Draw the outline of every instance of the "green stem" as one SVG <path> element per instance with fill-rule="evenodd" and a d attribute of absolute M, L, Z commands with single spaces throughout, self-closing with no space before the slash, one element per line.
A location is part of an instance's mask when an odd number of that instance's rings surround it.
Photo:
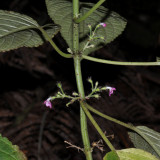
<path fill-rule="evenodd" d="M 88 109 L 94 113 L 106 119 L 116 123 L 125 127 L 132 130 L 135 130 L 135 127 L 133 125 L 129 124 L 127 124 L 116 119 L 102 113 L 90 106 L 89 104 L 85 103 L 85 105 L 87 108 Z"/>
<path fill-rule="evenodd" d="M 84 55 L 82 55 L 82 58 L 92 61 L 102 63 L 116 65 L 122 65 L 137 66 L 155 66 L 160 65 L 160 62 L 124 62 L 114 61 L 101 59 L 88 56 Z"/>
<path fill-rule="evenodd" d="M 101 0 L 93 6 L 86 14 L 79 18 L 75 19 L 74 18 L 74 22 L 79 23 L 83 21 L 93 13 L 101 4 L 105 2 L 105 0 Z"/>
<path fill-rule="evenodd" d="M 79 26 L 78 24 L 73 22 L 73 44 L 74 62 L 75 74 L 76 78 L 77 86 L 80 97 L 83 99 L 85 98 L 85 96 L 83 84 L 81 69 L 81 58 L 79 56 Z M 81 106 L 80 109 L 80 114 L 81 132 L 84 147 L 84 151 L 86 158 L 86 160 L 92 160 L 92 156 L 90 144 L 89 135 L 88 136 L 87 121 L 86 116 Z M 73 19 L 77 18 L 79 14 L 79 0 L 73 0 Z"/>
<path fill-rule="evenodd" d="M 86 105 L 84 104 L 87 104 L 81 101 L 80 103 L 85 113 L 90 120 L 91 122 L 94 126 L 105 142 L 111 150 L 111 151 L 115 151 L 115 149 L 108 139 L 103 132 L 99 126 L 90 113 L 86 107 Z"/>
<path fill-rule="evenodd" d="M 78 17 L 79 13 L 79 0 L 73 0 L 73 19 L 76 19 Z"/>
<path fill-rule="evenodd" d="M 146 137 L 148 136 L 146 136 L 136 127 L 131 124 L 127 124 L 116 119 L 102 113 L 90 106 L 89 104 L 85 103 L 85 105 L 87 108 L 88 109 L 94 113 L 106 119 L 116 123 L 127 128 L 132 130 L 137 133 L 147 141 L 150 145 L 156 152 L 160 157 L 159 149 L 158 151 L 157 149 L 150 140 L 150 139 Z"/>
<path fill-rule="evenodd" d="M 53 48 L 63 57 L 68 58 L 72 58 L 73 56 L 74 55 L 63 53 L 65 52 L 62 52 L 52 40 L 47 33 L 42 27 L 39 27 L 39 29 L 42 33 L 45 39 L 49 41 Z"/>
<path fill-rule="evenodd" d="M 84 146 L 84 152 L 86 156 L 86 160 L 92 160 L 92 157 L 91 150 L 89 136 L 88 137 L 87 121 L 86 116 L 82 108 L 82 105 L 80 108 L 80 114 L 81 130 L 82 138 Z M 77 86 L 80 97 L 82 97 L 83 100 L 85 97 L 83 84 L 81 70 L 80 62 L 80 58 L 77 54 L 77 56 L 74 56 L 74 60 L 75 72 L 77 84 Z"/>

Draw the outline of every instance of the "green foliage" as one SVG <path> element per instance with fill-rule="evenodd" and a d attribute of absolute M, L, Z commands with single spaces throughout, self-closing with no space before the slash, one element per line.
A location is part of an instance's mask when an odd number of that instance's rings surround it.
<path fill-rule="evenodd" d="M 120 159 L 121 160 L 159 160 L 156 157 L 149 153 L 143 150 L 134 148 L 130 148 L 128 149 L 118 150 L 116 151 Z M 103 159 L 104 160 L 119 160 L 116 158 L 116 154 L 112 151 L 108 153 L 107 153 Z"/>
<path fill-rule="evenodd" d="M 108 153 L 107 153 L 103 159 L 104 160 L 119 160 L 121 158 L 118 157 L 116 152 L 112 151 Z"/>
<path fill-rule="evenodd" d="M 26 156 L 24 155 L 22 151 L 20 151 L 18 146 L 14 145 L 12 145 L 12 144 L 7 138 L 3 137 L 2 136 L 0 133 L 0 160 L 27 160 Z"/>
<path fill-rule="evenodd" d="M 142 149 L 151 153 L 157 157 L 158 158 L 160 158 L 160 133 L 157 132 L 147 127 L 143 126 L 139 126 L 137 127 L 136 127 L 139 131 L 141 134 L 142 135 L 143 135 L 148 139 L 149 143 L 143 138 L 141 136 L 134 132 L 129 132 L 129 137 L 130 135 L 131 140 L 136 148 Z M 151 145 L 152 143 L 152 147 Z"/>
<path fill-rule="evenodd" d="M 24 46 L 27 47 L 36 47 L 44 43 L 44 39 L 43 38 L 39 33 L 39 32 L 38 28 L 40 27 L 37 22 L 30 17 L 28 16 L 13 12 L 0 10 L 0 52 L 3 52 L 19 48 Z M 58 32 L 60 28 L 56 25 L 49 25 L 47 28 L 46 32 L 52 37 Z"/>
<path fill-rule="evenodd" d="M 95 41 L 92 43 L 96 46 L 94 48 L 90 48 L 85 50 L 83 54 L 87 55 L 92 52 L 100 48 L 114 40 L 117 36 L 119 36 L 124 29 L 126 25 L 126 20 L 123 18 L 118 14 L 114 12 L 110 11 L 104 7 L 101 6 L 101 7 L 92 13 L 87 19 L 80 23 L 79 33 L 80 35 L 80 48 L 81 52 L 83 48 L 86 43 L 87 43 L 89 32 L 88 24 L 92 25 L 94 27 L 93 28 L 101 22 L 107 23 L 107 27 L 104 28 L 102 27 L 97 30 L 97 35 L 99 36 L 103 36 L 105 39 L 105 41 L 101 40 Z M 72 3 L 68 1 L 64 0 L 46 0 L 46 3 L 49 15 L 55 23 L 61 25 L 61 28 L 62 27 L 60 32 L 70 48 L 72 49 L 73 31 L 72 25 L 73 23 L 73 18 Z M 80 3 L 80 16 L 84 15 L 94 4 L 90 3 Z"/>

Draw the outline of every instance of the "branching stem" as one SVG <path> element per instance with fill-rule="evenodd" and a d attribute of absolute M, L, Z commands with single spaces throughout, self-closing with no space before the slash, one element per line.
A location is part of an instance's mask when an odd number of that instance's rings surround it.
<path fill-rule="evenodd" d="M 103 139 L 108 146 L 111 150 L 111 151 L 115 151 L 115 149 L 104 133 L 99 126 L 90 113 L 86 107 L 85 103 L 81 101 L 80 103 L 85 113 L 89 119 L 96 129 Z"/>
<path fill-rule="evenodd" d="M 100 63 L 108 64 L 117 65 L 121 65 L 125 66 L 123 65 L 134 66 L 159 66 L 160 64 L 160 62 L 123 62 L 115 61 L 107 60 L 96 58 L 90 56 L 82 55 L 82 58 L 88 60 Z"/>
<path fill-rule="evenodd" d="M 93 13 L 101 4 L 105 2 L 105 0 L 99 0 L 86 14 L 79 18 L 74 19 L 75 24 L 76 23 L 79 23 L 83 21 Z"/>
<path fill-rule="evenodd" d="M 44 37 L 47 41 L 49 41 L 52 46 L 62 57 L 67 58 L 71 58 L 74 56 L 70 54 L 67 54 L 61 51 L 58 47 L 52 40 L 47 33 L 42 27 L 39 27 L 39 29 L 42 33 Z"/>

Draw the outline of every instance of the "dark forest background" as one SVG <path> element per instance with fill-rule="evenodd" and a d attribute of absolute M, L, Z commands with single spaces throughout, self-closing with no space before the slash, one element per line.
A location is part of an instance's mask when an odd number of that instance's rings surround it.
<path fill-rule="evenodd" d="M 79 107 L 77 102 L 68 108 L 64 106 L 67 101 L 58 100 L 54 102 L 54 109 L 50 110 L 44 106 L 43 101 L 51 95 L 54 95 L 57 91 L 56 83 L 60 81 L 66 93 L 70 93 L 77 90 L 74 76 L 73 61 L 69 59 L 65 59 L 59 56 L 52 48 L 48 42 L 37 48 L 22 48 L 4 53 L 0 53 L 0 132 L 4 136 L 8 137 L 13 143 L 19 145 L 20 149 L 26 154 L 29 160 L 76 160 L 85 159 L 83 154 L 72 148 L 66 149 L 68 145 L 64 144 L 65 140 L 75 145 L 82 147 L 79 118 Z M 160 132 L 160 66 L 147 67 L 115 66 L 90 62 L 83 59 L 82 66 L 83 77 L 86 93 L 90 92 L 90 84 L 86 81 L 89 76 L 95 81 L 99 81 L 101 86 L 107 85 L 116 87 L 117 91 L 110 98 L 106 92 L 102 92 L 102 96 L 99 100 L 93 99 L 88 102 L 101 111 L 122 121 L 132 123 L 135 125 L 145 125 L 155 130 Z M 115 11 L 128 20 L 128 25 L 122 35 L 102 49 L 92 53 L 92 56 L 113 60 L 122 61 L 155 61 L 156 57 L 160 56 L 160 0 L 149 1 L 143 0 L 107 0 L 104 5 L 111 10 Z M 1 0 L 0 9 L 16 11 L 28 15 L 37 20 L 41 25 L 51 21 L 47 13 L 44 0 Z M 117 150 L 133 146 L 128 137 L 126 129 L 120 126 L 103 119 L 97 116 L 94 116 L 107 136 L 115 135 L 109 138 Z M 89 121 L 89 131 L 92 143 L 101 139 Z M 66 44 L 60 38 L 60 33 L 54 39 L 58 46 L 65 50 Z M 101 160 L 104 154 L 96 148 L 94 151 L 94 159 Z M 109 151 L 108 147 L 104 146 L 105 152 Z M 39 131 L 44 126 L 43 132 Z M 39 136 L 41 132 L 44 136 Z M 98 2 L 94 0 L 89 2 Z"/>

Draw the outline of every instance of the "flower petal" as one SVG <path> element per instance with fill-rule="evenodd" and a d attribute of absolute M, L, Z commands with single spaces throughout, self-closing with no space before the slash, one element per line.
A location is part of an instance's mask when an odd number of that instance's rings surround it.
<path fill-rule="evenodd" d="M 106 23 L 100 23 L 101 26 L 106 27 L 107 26 Z"/>
<path fill-rule="evenodd" d="M 109 89 L 109 96 L 111 96 L 116 89 L 117 88 L 111 87 L 106 87 L 106 89 Z"/>
<path fill-rule="evenodd" d="M 44 100 L 44 104 L 45 104 L 47 108 L 48 106 L 51 110 L 52 106 L 50 99 L 49 97 L 45 102 Z"/>

